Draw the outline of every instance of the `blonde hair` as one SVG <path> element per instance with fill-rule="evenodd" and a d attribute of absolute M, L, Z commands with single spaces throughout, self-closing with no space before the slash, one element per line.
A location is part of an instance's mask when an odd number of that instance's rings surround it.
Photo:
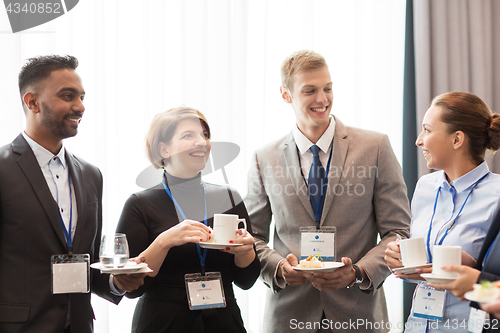
<path fill-rule="evenodd" d="M 179 123 L 187 119 L 199 119 L 202 124 L 208 132 L 208 138 L 210 138 L 210 129 L 207 121 L 205 117 L 202 113 L 195 109 L 187 107 L 177 107 L 158 114 L 154 117 L 149 128 L 146 139 L 146 152 L 148 159 L 156 169 L 164 168 L 165 162 L 158 149 L 161 142 L 168 144 L 171 140 Z"/>
<path fill-rule="evenodd" d="M 293 83 L 294 85 L 293 76 L 296 74 L 306 71 L 319 69 L 324 67 L 328 69 L 325 59 L 319 54 L 313 51 L 307 50 L 302 50 L 293 53 L 284 60 L 281 67 L 281 77 L 282 85 L 286 86 L 293 93 Z"/>

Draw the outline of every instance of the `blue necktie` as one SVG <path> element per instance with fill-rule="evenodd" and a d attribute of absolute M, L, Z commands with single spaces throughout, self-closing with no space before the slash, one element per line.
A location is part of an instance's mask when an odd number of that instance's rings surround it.
<path fill-rule="evenodd" d="M 315 210 L 319 210 L 320 198 L 322 190 L 322 182 L 324 178 L 325 174 L 325 170 L 321 163 L 319 156 L 319 152 L 320 148 L 316 145 L 312 145 L 310 149 L 313 155 L 313 159 L 309 174 L 308 182 L 309 188 L 309 193 L 312 199 L 313 203 L 313 207 Z"/>

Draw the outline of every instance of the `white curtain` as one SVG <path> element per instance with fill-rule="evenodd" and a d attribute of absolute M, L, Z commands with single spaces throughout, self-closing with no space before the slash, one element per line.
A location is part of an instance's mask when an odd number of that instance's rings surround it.
<path fill-rule="evenodd" d="M 500 23 L 498 19 L 500 15 L 500 0 L 414 0 L 416 89 L 417 103 L 417 127 L 419 133 L 424 115 L 434 97 L 440 94 L 451 91 L 466 91 L 474 93 L 484 100 L 494 112 L 498 113 L 500 109 Z M 492 171 L 500 173 L 500 158 L 498 154 L 493 157 L 489 155 L 487 160 Z M 429 172 L 423 155 L 419 153 L 419 174 L 423 175 Z"/>
<path fill-rule="evenodd" d="M 81 0 L 75 8 L 62 17 L 38 27 L 16 34 L 11 34 L 6 13 L 0 7 L 0 145 L 9 143 L 24 127 L 24 116 L 17 87 L 17 75 L 25 58 L 43 54 L 72 54 L 80 60 L 79 72 L 87 94 L 85 100 L 86 110 L 77 136 L 64 141 L 67 148 L 100 168 L 105 178 L 104 209 L 104 232 L 113 233 L 124 202 L 131 193 L 141 190 L 135 183 L 136 177 L 148 164 L 143 148 L 146 131 L 154 115 L 167 109 L 183 105 L 197 108 L 206 115 L 213 133 L 212 141 L 231 141 L 241 148 L 239 156 L 225 168 L 230 183 L 244 196 L 246 192 L 246 176 L 252 152 L 258 147 L 289 132 L 294 124 L 294 115 L 291 107 L 282 101 L 279 93 L 281 61 L 292 52 L 301 49 L 313 49 L 326 57 L 333 80 L 334 101 L 333 112 L 346 124 L 388 133 L 397 156 L 401 157 L 402 92 L 405 0 L 298 1 L 284 0 L 171 0 L 132 1 L 128 0 Z M 135 300 L 124 299 L 118 307 L 93 296 L 96 332 L 129 332 Z M 259 280 L 250 292 L 236 291 L 248 332 L 260 332 L 266 287 Z M 395 326 L 402 321 L 401 284 L 390 277 L 386 283 L 391 320 Z M 225 182 L 218 170 L 204 179 L 214 182 Z"/>

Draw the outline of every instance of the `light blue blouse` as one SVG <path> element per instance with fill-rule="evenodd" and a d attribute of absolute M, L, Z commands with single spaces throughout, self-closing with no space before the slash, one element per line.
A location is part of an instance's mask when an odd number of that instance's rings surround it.
<path fill-rule="evenodd" d="M 459 245 L 466 252 L 477 259 L 482 244 L 491 222 L 500 206 L 500 175 L 490 173 L 487 163 L 483 162 L 473 170 L 448 184 L 444 171 L 438 171 L 424 176 L 418 181 L 411 204 L 412 218 L 410 232 L 410 238 L 422 237 L 426 243 L 437 192 L 440 189 L 430 236 L 430 253 L 432 253 L 434 245 L 438 245 L 455 218 L 455 223 L 444 239 L 442 245 Z M 438 323 L 410 315 L 406 324 L 405 332 L 411 333 L 434 332 L 467 332 L 467 323 L 470 311 L 469 302 L 461 302 L 452 293 L 446 292 L 443 320 Z M 456 218 L 474 184 L 487 174 L 485 178 L 479 182 L 472 192 L 458 218 Z M 426 282 L 420 281 L 417 288 L 426 287 Z M 428 323 L 433 324 L 427 329 Z"/>

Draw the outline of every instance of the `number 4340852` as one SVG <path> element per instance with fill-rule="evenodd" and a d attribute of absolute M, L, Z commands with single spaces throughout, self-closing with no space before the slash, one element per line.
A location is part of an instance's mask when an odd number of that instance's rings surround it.
<path fill-rule="evenodd" d="M 33 14 L 38 13 L 42 14 L 43 13 L 50 14 L 52 13 L 57 14 L 61 14 L 61 3 L 25 3 L 23 6 L 19 3 L 9 3 L 6 9 L 7 13 L 13 13 L 17 14 L 22 12 L 25 13 L 29 13 Z"/>

